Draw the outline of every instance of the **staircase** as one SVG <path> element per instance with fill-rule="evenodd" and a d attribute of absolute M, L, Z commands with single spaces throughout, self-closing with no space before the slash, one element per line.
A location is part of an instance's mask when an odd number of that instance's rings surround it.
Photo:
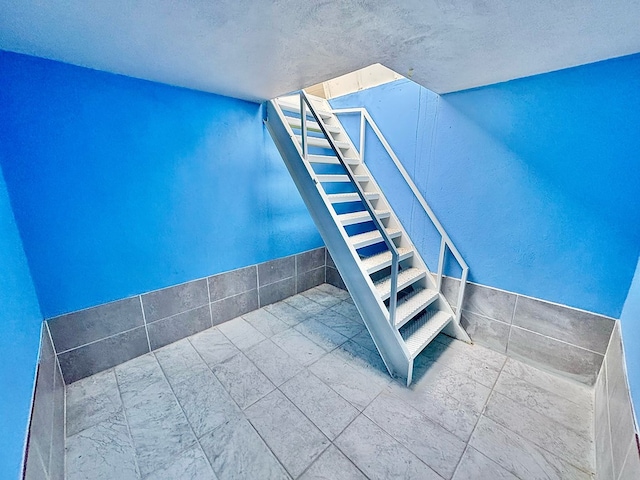
<path fill-rule="evenodd" d="M 333 111 L 326 100 L 301 93 L 296 95 L 278 98 L 267 102 L 265 123 L 343 279 L 390 374 L 411 384 L 414 358 L 441 332 L 470 343 L 468 335 L 460 325 L 460 313 L 454 311 L 440 291 L 445 253 L 448 249 L 462 266 L 463 274 L 457 305 L 461 304 L 468 268 L 422 197 L 418 198 L 442 236 L 438 274 L 431 273 L 393 211 L 363 160 L 365 145 L 365 120 L 371 126 L 416 195 L 420 194 L 366 110 L 360 109 Z M 350 114 L 361 113 L 360 150 L 356 149 L 337 117 L 337 113 Z"/>

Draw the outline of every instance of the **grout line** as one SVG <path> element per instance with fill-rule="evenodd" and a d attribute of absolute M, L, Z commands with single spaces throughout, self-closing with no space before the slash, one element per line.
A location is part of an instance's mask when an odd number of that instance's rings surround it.
<path fill-rule="evenodd" d="M 599 355 L 603 357 L 605 354 L 596 351 L 577 345 L 572 344 L 566 341 L 549 336 L 517 325 L 512 325 L 512 329 L 516 328 L 547 338 L 573 347 L 578 348 L 585 351 Z"/>
<path fill-rule="evenodd" d="M 141 308 L 143 318 L 143 322 L 145 330 L 149 352 L 152 352 L 151 348 L 148 330 L 147 326 L 147 322 L 141 295 L 139 295 L 140 306 Z"/>
<path fill-rule="evenodd" d="M 459 468 L 463 458 L 469 447 L 471 441 L 480 421 L 483 417 L 487 407 L 490 400 L 493 396 L 497 383 L 501 376 L 503 371 L 506 364 L 507 359 L 505 356 L 505 359 L 494 382 L 489 394 L 485 402 L 472 431 L 466 443 L 465 448 L 455 468 L 453 473 L 452 478 L 454 478 Z"/>
<path fill-rule="evenodd" d="M 122 408 L 122 410 L 130 442 L 133 452 L 133 456 L 134 462 L 137 472 L 140 477 L 142 476 L 140 468 L 138 464 L 138 458 L 135 445 L 131 431 L 130 424 L 127 413 L 126 408 L 122 396 L 122 394 L 117 374 L 114 366 L 112 369 L 116 384 Z"/>
<path fill-rule="evenodd" d="M 61 352 L 57 355 L 62 355 L 69 352 L 100 342 L 104 340 L 110 339 L 137 329 L 144 328 L 146 329 L 146 325 L 140 325 L 142 326 L 137 326 L 130 329 L 126 330 L 92 341 L 69 349 Z"/>

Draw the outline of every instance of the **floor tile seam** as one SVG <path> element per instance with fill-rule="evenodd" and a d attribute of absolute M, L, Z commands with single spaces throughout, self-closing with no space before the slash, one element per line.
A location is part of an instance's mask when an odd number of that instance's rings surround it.
<path fill-rule="evenodd" d="M 511 329 L 516 328 L 531 333 L 538 335 L 542 337 L 562 343 L 591 353 L 596 354 L 604 358 L 605 353 L 602 353 L 585 347 L 571 343 L 565 340 L 560 339 L 538 332 L 534 331 L 522 326 L 513 324 Z"/>
<path fill-rule="evenodd" d="M 211 469 L 215 473 L 207 455 L 204 452 L 204 450 L 200 442 L 200 439 L 197 435 L 183 407 L 177 396 L 173 387 L 163 368 L 161 364 L 156 357 L 156 360 L 159 365 L 166 382 L 167 382 L 175 400 L 179 407 L 187 423 L 192 434 L 195 439 L 195 444 L 189 444 L 174 456 L 177 457 L 191 448 L 195 445 L 199 447 Z M 149 474 L 153 473 L 159 470 L 159 468 L 149 473 Z M 155 352 L 154 355 L 155 358 Z"/>
<path fill-rule="evenodd" d="M 138 478 L 142 479 L 142 473 L 139 464 L 135 444 L 131 430 L 129 419 L 124 403 L 121 390 L 120 383 L 116 374 L 115 373 L 115 368 L 116 367 L 112 368 L 116 383 L 116 386 L 120 400 L 123 415 L 127 429 L 127 432 L 129 439 L 133 452 L 133 458 Z"/>
<path fill-rule="evenodd" d="M 57 353 L 56 356 L 59 356 L 70 352 L 82 348 L 98 343 L 105 340 L 111 339 L 120 335 L 131 332 L 140 328 L 144 328 L 146 334 L 146 324 L 142 323 L 144 324 L 136 326 L 135 327 L 112 334 L 105 337 L 102 337 L 96 340 L 91 341 Z M 100 373 L 99 371 L 95 373 Z M 147 338 L 148 341 L 148 335 Z"/>
<path fill-rule="evenodd" d="M 383 389 L 367 406 L 360 414 L 363 415 L 394 440 L 418 459 L 422 463 L 439 477 L 446 478 L 438 472 L 421 458 L 408 446 L 381 425 L 373 418 L 366 413 L 367 408 L 387 389 Z M 397 399 L 402 403 L 404 407 L 412 410 L 431 423 L 439 426 L 444 429 L 443 427 L 405 402 L 401 399 Z M 445 430 L 458 440 L 463 441 L 446 429 Z M 467 443 L 465 442 L 465 451 Z"/>
<path fill-rule="evenodd" d="M 295 328 L 297 325 L 296 326 L 290 328 L 294 330 L 300 334 L 310 341 L 315 345 L 320 348 L 327 354 L 331 353 L 349 340 L 349 339 L 339 345 L 334 345 L 332 349 L 328 350 L 323 346 L 319 344 L 310 337 L 303 332 L 302 332 Z M 299 325 L 306 322 L 307 320 L 303 321 L 305 322 L 301 322 L 298 324 Z M 329 328 L 331 327 L 326 327 Z"/>
<path fill-rule="evenodd" d="M 622 473 L 623 473 L 627 464 L 627 461 L 629 461 L 631 456 L 635 453 L 632 452 L 637 452 L 637 443 L 635 439 L 636 438 L 632 438 L 632 441 L 631 441 L 628 449 L 617 476 L 616 479 L 618 480 L 622 477 Z M 614 476 L 616 472 L 614 470 Z M 612 463 L 612 467 L 613 469 L 613 465 Z"/>
<path fill-rule="evenodd" d="M 590 471 L 583 466 L 578 464 L 573 460 L 569 459 L 546 447 L 541 445 L 529 437 L 525 437 L 520 433 L 514 430 L 508 425 L 505 424 L 506 422 L 499 421 L 492 417 L 486 416 L 483 412 L 482 416 L 498 424 L 502 427 L 508 430 L 526 442 L 545 452 L 555 458 L 588 475 L 595 473 Z M 592 453 L 595 445 L 594 440 L 587 439 L 592 446 Z M 550 421 L 553 423 L 559 423 L 552 420 Z M 499 391 L 495 393 L 502 395 Z M 518 403 L 519 406 L 523 407 L 524 406 Z M 549 420 L 548 417 L 544 416 Z M 539 413 L 534 411 L 533 411 L 535 413 Z"/>
<path fill-rule="evenodd" d="M 240 315 L 215 326 L 218 327 L 225 324 L 236 320 L 241 319 L 266 339 L 268 338 L 258 330 L 250 323 Z M 238 346 L 230 337 L 229 335 L 225 334 L 223 330 L 218 328 L 218 331 L 236 348 L 241 352 L 244 350 Z M 264 339 L 259 342 L 248 347 L 244 347 L 247 349 L 251 348 L 259 343 L 261 343 Z M 246 338 L 246 335 L 243 335 L 242 338 Z"/>
<path fill-rule="evenodd" d="M 333 443 L 333 446 L 351 463 L 357 470 L 361 472 L 366 479 L 371 480 L 371 477 L 370 477 L 353 461 L 351 459 L 336 443 Z M 353 421 L 348 425 L 350 426 Z M 336 437 L 336 441 L 338 438 L 340 437 Z M 358 415 L 356 418 L 360 417 Z"/>
<path fill-rule="evenodd" d="M 497 383 L 503 371 L 506 364 L 506 357 L 501 368 L 495 380 L 485 401 L 482 409 L 468 438 L 465 443 L 466 445 L 462 455 L 458 461 L 453 473 L 452 478 L 454 478 L 460 467 L 460 465 L 465 454 L 469 447 L 474 434 L 485 412 L 489 402 L 492 397 Z"/>
<path fill-rule="evenodd" d="M 276 461 L 281 466 L 283 470 L 289 477 L 294 478 L 293 476 L 278 457 L 271 447 L 269 445 L 265 438 L 263 437 L 243 410 L 241 409 L 244 418 L 249 425 L 260 439 Z M 272 391 L 265 395 L 258 400 L 260 400 L 264 398 L 268 395 L 274 392 L 276 390 L 272 390 Z M 310 465 L 314 463 L 321 455 L 320 453 L 310 464 Z M 257 402 L 255 402 L 251 405 L 253 405 Z M 328 442 L 331 444 L 331 441 Z M 328 448 L 328 446 L 324 449 Z M 249 408 L 250 406 L 246 407 Z M 323 435 L 321 431 L 322 436 Z"/>
<path fill-rule="evenodd" d="M 501 353 L 484 346 L 478 344 L 477 346 L 488 350 L 493 353 L 506 357 L 500 361 L 502 361 L 502 365 L 498 368 L 496 368 L 487 364 L 485 359 L 481 358 L 474 354 L 466 352 L 464 348 L 453 347 L 453 352 L 458 352 L 465 357 L 475 361 L 480 362 L 484 364 L 492 370 L 496 372 L 500 372 L 504 365 L 504 363 L 508 357 L 505 353 Z M 438 344 L 447 347 L 450 345 L 443 343 L 438 336 L 434 339 Z M 457 341 L 456 339 L 452 339 L 453 342 Z"/>
<path fill-rule="evenodd" d="M 306 473 L 321 457 L 327 450 L 333 446 L 336 448 L 333 444 L 334 443 L 330 441 L 329 445 L 326 446 L 322 451 L 297 477 L 291 477 L 295 480 L 297 480 L 303 477 Z"/>

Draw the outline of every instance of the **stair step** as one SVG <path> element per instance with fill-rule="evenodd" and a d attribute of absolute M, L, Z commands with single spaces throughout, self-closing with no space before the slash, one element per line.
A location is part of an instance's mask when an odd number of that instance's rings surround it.
<path fill-rule="evenodd" d="M 275 99 L 277 103 L 283 111 L 293 112 L 300 115 L 300 106 L 299 97 L 296 96 L 292 97 L 288 97 Z M 321 118 L 326 119 L 331 118 L 333 115 L 331 111 L 320 109 L 314 106 L 316 112 Z M 308 109 L 307 109 L 308 115 L 311 115 Z"/>
<path fill-rule="evenodd" d="M 345 174 L 321 174 L 317 176 L 318 181 L 322 183 L 343 183 L 350 182 L 349 176 Z M 369 181 L 369 175 L 354 175 L 355 180 L 360 183 Z"/>
<path fill-rule="evenodd" d="M 392 264 L 392 256 L 391 251 L 387 251 L 368 257 L 362 259 L 362 265 L 369 274 L 373 273 L 389 266 Z M 400 262 L 409 258 L 413 255 L 413 251 L 411 248 L 403 247 L 397 247 Z"/>
<path fill-rule="evenodd" d="M 369 232 L 363 233 L 349 237 L 349 239 L 355 249 L 359 249 L 382 242 L 383 240 L 382 234 L 378 230 L 374 230 Z M 390 238 L 398 238 L 401 234 L 401 229 L 386 229 L 387 233 Z"/>
<path fill-rule="evenodd" d="M 307 159 L 310 163 L 314 163 L 329 164 L 339 165 L 340 163 L 339 159 L 333 155 L 314 155 L 308 154 Z M 351 165 L 355 165 L 359 164 L 359 159 L 355 158 L 344 158 L 346 164 Z"/>
<path fill-rule="evenodd" d="M 410 269 L 403 270 L 398 273 L 397 284 L 397 291 L 400 291 L 426 276 L 426 271 L 416 268 L 408 268 Z M 386 300 L 390 297 L 391 283 L 391 275 L 375 283 L 376 288 L 382 300 Z"/>
<path fill-rule="evenodd" d="M 370 214 L 366 211 L 362 211 L 338 215 L 338 218 L 342 225 L 345 226 L 372 221 Z M 387 218 L 390 216 L 390 212 L 381 210 L 375 210 L 376 218 L 381 219 Z"/>
<path fill-rule="evenodd" d="M 313 147 L 318 147 L 327 149 L 331 149 L 331 146 L 329 142 L 326 138 L 319 137 L 307 136 L 308 146 Z M 339 141 L 334 140 L 334 145 L 341 150 L 350 148 L 349 142 Z M 301 135 L 296 135 L 297 139 L 301 146 L 302 142 Z"/>
<path fill-rule="evenodd" d="M 285 116 L 286 120 L 291 127 L 297 129 L 301 129 L 301 117 L 293 117 Z M 308 120 L 307 123 L 307 130 L 309 131 L 323 133 L 318 123 L 314 121 Z M 328 132 L 335 133 L 340 133 L 341 131 L 340 127 L 331 125 L 326 125 L 325 123 L 325 127 Z"/>
<path fill-rule="evenodd" d="M 425 313 L 406 325 L 400 332 L 412 357 L 415 358 L 438 334 L 452 320 L 452 316 L 446 312 L 435 310 L 427 310 Z"/>
<path fill-rule="evenodd" d="M 332 204 L 339 203 L 346 203 L 362 201 L 358 193 L 342 193 L 340 194 L 331 194 L 327 195 L 329 199 Z M 380 195 L 375 192 L 369 192 L 365 193 L 365 197 L 370 201 L 379 199 Z"/>
<path fill-rule="evenodd" d="M 435 301 L 440 296 L 436 290 L 424 289 L 417 292 L 413 293 L 402 299 L 402 302 L 397 306 L 395 322 L 396 328 L 400 329 L 411 320 L 419 313 Z"/>

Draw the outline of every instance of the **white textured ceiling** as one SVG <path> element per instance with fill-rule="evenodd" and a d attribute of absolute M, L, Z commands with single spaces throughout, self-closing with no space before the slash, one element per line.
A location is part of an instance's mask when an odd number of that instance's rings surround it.
<path fill-rule="evenodd" d="M 372 0 L 313 1 L 305 0 L 0 0 L 0 48 L 149 80 L 253 100 L 263 100 L 379 62 L 441 94 L 625 55 L 640 51 L 640 0 L 406 0 L 402 1 Z"/>

